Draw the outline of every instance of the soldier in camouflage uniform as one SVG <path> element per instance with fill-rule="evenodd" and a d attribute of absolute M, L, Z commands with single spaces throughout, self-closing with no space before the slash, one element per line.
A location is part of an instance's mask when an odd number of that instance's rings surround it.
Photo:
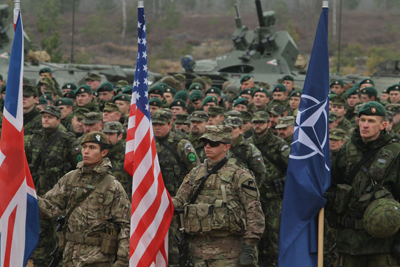
<path fill-rule="evenodd" d="M 352 128 L 352 126 L 350 122 L 345 118 L 346 110 L 346 101 L 344 97 L 340 96 L 335 96 L 330 99 L 332 102 L 332 111 L 336 113 L 338 121 L 338 126 L 336 127 L 343 130 L 346 132 Z"/>
<path fill-rule="evenodd" d="M 204 132 L 206 124 L 209 118 L 206 112 L 202 111 L 195 111 L 188 117 L 188 122 L 190 122 L 190 130 L 189 137 L 188 135 L 189 140 L 195 148 L 197 154 L 201 163 L 206 159 L 206 156 L 204 151 L 204 147 L 200 141 L 199 140 L 199 139 Z"/>
<path fill-rule="evenodd" d="M 36 107 L 37 98 L 38 96 L 37 89 L 33 86 L 29 84 L 23 84 L 23 107 L 24 135 L 30 135 L 42 129 L 42 116 L 39 112 Z"/>
<path fill-rule="evenodd" d="M 275 128 L 278 132 L 278 136 L 284 140 L 290 147 L 292 143 L 292 141 L 294 131 L 295 121 L 295 117 L 291 116 L 287 116 L 278 119 L 278 122 Z"/>
<path fill-rule="evenodd" d="M 75 94 L 76 99 L 77 107 L 81 108 L 85 108 L 92 112 L 99 112 L 99 107 L 96 101 L 92 92 L 92 88 L 88 85 L 81 85 L 76 89 Z"/>
<path fill-rule="evenodd" d="M 67 130 L 67 131 L 72 132 L 75 136 L 77 138 L 81 137 L 83 135 L 84 131 L 84 125 L 82 121 L 86 113 L 89 113 L 89 110 L 82 108 L 78 108 L 73 111 L 73 116 L 71 120 L 71 123 Z"/>
<path fill-rule="evenodd" d="M 391 113 L 393 116 L 393 123 L 392 132 L 396 134 L 400 134 L 400 104 L 396 103 L 398 104 L 389 104 L 385 107 L 387 111 L 391 112 Z"/>
<path fill-rule="evenodd" d="M 73 117 L 74 116 L 73 109 L 74 104 L 72 100 L 68 98 L 61 98 L 55 102 L 55 106 L 59 107 L 59 108 L 62 112 L 61 118 L 61 122 L 66 129 L 68 129 L 71 124 L 71 120 Z"/>
<path fill-rule="evenodd" d="M 265 224 L 258 191 L 254 177 L 234 159 L 227 159 L 226 155 L 232 141 L 232 128 L 227 126 L 206 126 L 206 130 L 202 138 L 208 158 L 202 164 L 191 171 L 184 181 L 173 201 L 175 208 L 184 208 L 183 221 L 186 233 L 190 234 L 189 242 L 190 246 L 190 256 L 195 267 L 217 267 L 256 266 L 256 258 L 255 247 L 263 232 Z M 192 198 L 200 184 L 203 176 L 214 168 L 215 173 L 209 175 L 205 181 L 204 186 L 200 190 L 196 199 Z"/>
<path fill-rule="evenodd" d="M 25 144 L 25 149 L 26 155 L 32 176 L 36 191 L 39 196 L 43 195 L 57 183 L 58 179 L 75 167 L 77 163 L 76 157 L 80 152 L 73 134 L 60 131 L 58 128 L 60 123 L 61 111 L 58 107 L 48 106 L 42 112 L 43 116 L 42 120 L 43 130 L 28 137 Z M 54 220 L 40 220 L 40 240 L 38 245 L 32 256 L 35 266 L 47 266 L 49 262 L 49 255 L 55 247 L 56 241 Z"/>
<path fill-rule="evenodd" d="M 121 183 L 129 197 L 132 196 L 132 177 L 124 170 L 125 152 L 125 143 L 123 140 L 123 134 L 124 130 L 122 124 L 114 121 L 111 121 L 104 124 L 102 132 L 106 134 L 108 138 L 109 142 L 108 152 L 107 156 L 111 162 L 112 166 L 111 172 L 116 179 Z"/>
<path fill-rule="evenodd" d="M 384 238 L 375 237 L 365 230 L 363 218 L 366 208 L 376 199 L 393 197 L 397 202 L 400 198 L 400 160 L 399 156 L 400 146 L 396 137 L 384 130 L 387 123 L 385 119 L 386 111 L 383 105 L 377 102 L 373 101 L 365 104 L 359 110 L 359 128 L 354 130 L 350 140 L 340 150 L 332 165 L 332 181 L 331 186 L 325 194 L 327 201 L 326 208 L 329 213 L 328 220 L 330 224 L 338 230 L 337 237 L 337 249 L 341 257 L 341 266 L 346 267 L 368 267 L 399 266 L 400 240 L 399 232 Z M 383 230 L 386 225 L 381 225 Z"/>
<path fill-rule="evenodd" d="M 266 171 L 263 159 L 260 151 L 256 148 L 254 144 L 248 142 L 242 135 L 242 123 L 243 125 L 242 118 L 230 117 L 224 120 L 224 125 L 232 127 L 233 131 L 233 138 L 232 145 L 228 153 L 230 158 L 235 158 L 237 161 L 237 163 L 250 170 L 254 174 L 258 188 L 264 183 Z"/>
<path fill-rule="evenodd" d="M 336 129 L 329 130 L 330 153 L 331 162 L 335 158 L 339 151 L 346 141 L 346 132 L 345 132 L 341 129 Z"/>
<path fill-rule="evenodd" d="M 79 163 L 76 170 L 70 172 L 62 177 L 55 186 L 42 197 L 38 197 L 40 218 L 45 219 L 53 218 L 65 214 L 65 223 L 60 233 L 60 250 L 63 256 L 63 267 L 84 266 L 106 266 L 119 267 L 128 266 L 129 254 L 129 231 L 130 203 L 125 191 L 122 186 L 109 172 L 111 164 L 107 156 L 108 140 L 106 134 L 99 132 L 91 132 L 82 141 L 83 162 Z"/>
<path fill-rule="evenodd" d="M 166 110 L 159 110 L 155 112 L 151 116 L 157 152 L 161 171 L 164 183 L 170 195 L 174 197 L 184 178 L 194 167 L 195 167 L 200 163 L 195 150 L 191 143 L 171 131 L 171 127 L 172 113 Z M 170 266 L 178 266 L 178 257 L 179 253 L 178 248 L 173 239 L 173 235 L 177 233 L 178 226 L 177 223 L 176 218 L 174 218 L 169 231 L 169 257 L 168 261 Z"/>
<path fill-rule="evenodd" d="M 290 150 L 289 145 L 282 139 L 274 135 L 270 128 L 269 115 L 266 111 L 259 111 L 253 114 L 253 127 L 256 134 L 247 140 L 252 143 L 261 151 L 267 171 L 265 183 L 260 187 L 261 201 L 265 217 L 266 226 L 264 234 L 258 246 L 260 255 L 259 258 L 259 264 L 262 266 L 276 266 L 278 257 L 279 233 L 279 229 L 285 179 Z"/>

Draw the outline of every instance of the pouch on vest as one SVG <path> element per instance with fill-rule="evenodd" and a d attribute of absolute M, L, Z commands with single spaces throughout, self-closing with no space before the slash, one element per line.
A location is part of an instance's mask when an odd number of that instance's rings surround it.
<path fill-rule="evenodd" d="M 119 236 L 105 233 L 102 233 L 101 247 L 100 251 L 105 254 L 110 254 L 114 255 L 117 253 L 118 243 L 118 237 Z"/>
<path fill-rule="evenodd" d="M 353 195 L 354 190 L 350 185 L 344 184 L 338 184 L 337 187 L 334 205 L 333 204 L 332 210 L 339 214 L 340 214 L 345 211 L 347 206 L 348 206 L 350 199 Z"/>

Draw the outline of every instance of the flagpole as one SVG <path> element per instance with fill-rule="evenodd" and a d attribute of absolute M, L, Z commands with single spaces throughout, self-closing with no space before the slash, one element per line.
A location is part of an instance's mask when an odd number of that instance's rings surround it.
<path fill-rule="evenodd" d="M 319 213 L 318 226 L 318 267 L 323 267 L 323 263 L 324 237 L 324 208 L 322 208 Z"/>

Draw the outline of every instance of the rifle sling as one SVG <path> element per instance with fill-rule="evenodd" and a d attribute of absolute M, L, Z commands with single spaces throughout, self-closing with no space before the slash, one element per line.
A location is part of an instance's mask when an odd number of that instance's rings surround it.
<path fill-rule="evenodd" d="M 23 120 L 23 122 L 24 126 L 30 122 L 32 120 L 38 115 L 40 114 L 38 110 L 35 111 L 35 112 L 31 114 L 26 118 Z"/>
<path fill-rule="evenodd" d="M 206 181 L 209 176 L 217 172 L 228 160 L 225 156 L 220 162 L 204 175 L 201 179 L 200 185 L 199 186 L 195 192 L 190 200 L 189 204 L 193 204 L 196 200 L 200 192 L 203 188 Z"/>

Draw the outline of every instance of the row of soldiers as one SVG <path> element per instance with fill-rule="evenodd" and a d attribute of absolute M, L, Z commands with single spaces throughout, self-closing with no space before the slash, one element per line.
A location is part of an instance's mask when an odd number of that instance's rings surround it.
<path fill-rule="evenodd" d="M 251 75 L 243 75 L 240 88 L 234 84 L 227 82 L 220 88 L 212 86 L 213 82 L 207 77 L 196 77 L 186 90 L 185 76 L 180 74 L 164 78 L 149 88 L 149 103 L 161 172 L 168 191 L 172 197 L 176 194 L 185 176 L 195 167 L 207 158 L 201 138 L 207 125 L 224 125 L 232 127 L 232 145 L 228 152 L 228 157 L 236 159 L 237 163 L 251 171 L 255 177 L 265 218 L 265 232 L 258 245 L 258 261 L 260 266 L 276 266 L 278 250 L 280 216 L 286 171 L 294 127 L 302 92 L 295 84 L 292 76 L 286 75 L 271 89 L 268 84 L 259 83 L 256 85 Z M 119 81 L 115 87 L 109 83 L 101 83 L 101 76 L 90 72 L 86 79 L 86 84 L 78 86 L 72 83 L 65 84 L 60 88 L 49 68 L 44 68 L 39 73 L 41 77 L 36 87 L 24 79 L 23 96 L 25 147 L 35 186 L 39 196 L 44 194 L 56 184 L 58 179 L 71 170 L 82 160 L 81 142 L 90 132 L 101 131 L 107 135 L 109 144 L 107 157 L 111 160 L 113 175 L 121 182 L 129 197 L 131 193 L 131 179 L 123 169 L 125 148 L 126 131 L 133 88 L 125 81 Z M 329 120 L 330 124 L 330 142 L 333 153 L 339 150 L 346 140 L 346 134 L 356 122 L 356 113 L 360 107 L 359 102 L 378 100 L 370 79 L 366 79 L 346 92 L 342 81 L 336 80 L 331 83 L 331 96 Z M 56 236 L 50 237 L 48 233 L 54 233 L 55 221 L 41 221 L 41 241 L 33 257 L 38 267 L 48 263 L 48 255 L 56 243 Z M 176 246 L 170 241 L 170 265 L 177 265 L 177 255 Z M 387 108 L 400 115 L 400 104 L 388 104 Z M 396 92 L 400 93 L 398 86 L 389 87 L 389 94 Z M 3 98 L 7 88 L 5 84 L 1 90 Z M 176 232 L 176 225 L 172 226 L 170 233 Z"/>

